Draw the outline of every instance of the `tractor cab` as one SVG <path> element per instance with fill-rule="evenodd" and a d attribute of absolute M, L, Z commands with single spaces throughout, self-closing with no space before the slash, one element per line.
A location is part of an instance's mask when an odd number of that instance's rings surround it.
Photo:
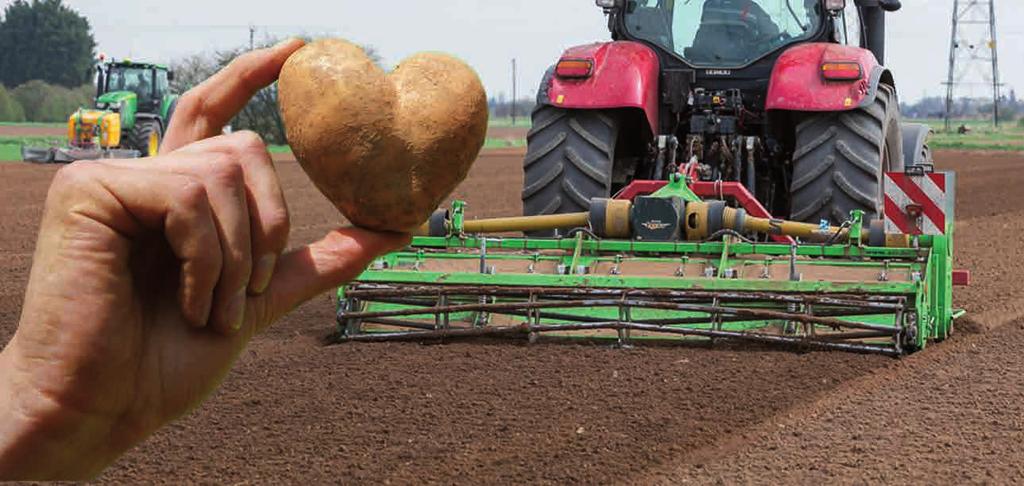
<path fill-rule="evenodd" d="M 134 63 L 130 61 L 120 61 L 101 64 L 98 68 L 97 83 L 97 103 L 99 108 L 104 109 L 115 103 L 133 95 L 137 101 L 137 109 L 146 112 L 158 112 L 164 99 L 170 92 L 170 82 L 173 78 L 173 73 L 164 66 L 146 63 Z"/>
<path fill-rule="evenodd" d="M 867 49 L 882 63 L 884 54 L 884 18 L 880 12 L 900 9 L 899 1 L 890 0 L 599 0 L 598 5 L 605 8 L 610 17 L 609 25 L 613 39 L 639 42 L 654 48 L 663 68 L 682 72 L 691 82 L 679 88 L 730 89 L 740 89 L 747 108 L 763 110 L 768 82 L 779 58 L 788 48 L 805 43 L 829 43 Z"/>
<path fill-rule="evenodd" d="M 727 0 L 699 0 L 685 1 L 663 0 L 640 0 L 630 4 L 614 27 L 620 36 L 648 42 L 692 66 L 710 68 L 741 68 L 784 47 L 795 43 L 821 39 L 831 33 L 827 26 L 830 17 L 819 0 L 771 1 Z"/>

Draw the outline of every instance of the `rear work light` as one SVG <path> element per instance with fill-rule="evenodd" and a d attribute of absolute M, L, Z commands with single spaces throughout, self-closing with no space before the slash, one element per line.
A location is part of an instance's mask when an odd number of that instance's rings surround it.
<path fill-rule="evenodd" d="M 593 68 L 593 61 L 588 59 L 564 59 L 559 61 L 556 67 L 556 76 L 564 78 L 586 78 L 591 76 Z"/>
<path fill-rule="evenodd" d="M 821 65 L 822 74 L 825 80 L 844 81 L 854 81 L 862 79 L 863 75 L 862 69 L 859 63 L 855 62 L 826 62 Z"/>

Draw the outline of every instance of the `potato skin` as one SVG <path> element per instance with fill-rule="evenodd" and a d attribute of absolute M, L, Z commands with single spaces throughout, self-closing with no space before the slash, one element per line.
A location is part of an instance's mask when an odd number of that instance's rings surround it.
<path fill-rule="evenodd" d="M 488 116 L 485 90 L 475 72 L 461 61 L 441 53 L 420 53 L 405 60 L 390 74 L 383 73 L 357 45 L 339 39 L 325 39 L 309 44 L 292 55 L 284 65 L 279 80 L 279 101 L 289 143 L 303 168 L 317 186 L 354 225 L 378 231 L 408 232 L 421 225 L 467 175 L 469 169 L 482 147 L 486 134 Z"/>

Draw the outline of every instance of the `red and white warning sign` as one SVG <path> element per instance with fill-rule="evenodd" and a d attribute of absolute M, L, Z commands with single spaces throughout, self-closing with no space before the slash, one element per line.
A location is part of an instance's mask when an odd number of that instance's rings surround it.
<path fill-rule="evenodd" d="M 892 233 L 919 235 L 945 235 L 947 221 L 955 217 L 953 212 L 955 179 L 954 173 L 921 171 L 919 172 L 890 172 L 885 174 L 884 186 L 885 198 L 885 232 Z"/>

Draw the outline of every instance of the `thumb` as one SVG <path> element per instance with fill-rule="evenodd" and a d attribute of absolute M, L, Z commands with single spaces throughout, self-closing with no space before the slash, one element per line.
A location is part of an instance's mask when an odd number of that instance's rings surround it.
<path fill-rule="evenodd" d="M 356 228 L 344 228 L 333 231 L 317 242 L 282 255 L 272 280 L 265 294 L 268 306 L 266 315 L 270 317 L 267 325 L 298 306 L 322 293 L 335 288 L 359 276 L 372 261 L 379 256 L 407 245 L 412 238 L 408 234 L 375 232 Z"/>

